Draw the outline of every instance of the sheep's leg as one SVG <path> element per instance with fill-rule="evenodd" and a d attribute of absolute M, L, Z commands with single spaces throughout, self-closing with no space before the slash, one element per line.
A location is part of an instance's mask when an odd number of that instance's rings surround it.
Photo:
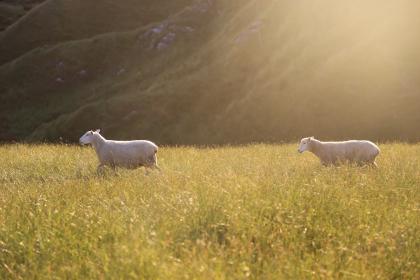
<path fill-rule="evenodd" d="M 153 164 L 148 164 L 150 165 L 144 165 L 145 169 L 145 175 L 149 175 L 151 170 L 159 170 L 157 171 L 161 172 L 161 170 L 157 165 Z"/>
<path fill-rule="evenodd" d="M 162 171 L 161 170 L 157 163 L 157 157 L 155 153 L 154 155 L 150 157 L 146 165 L 145 166 L 146 170 L 151 169 L 157 169 L 158 171 Z"/>
<path fill-rule="evenodd" d="M 104 164 L 99 164 L 97 168 L 97 174 L 99 175 L 103 175 L 104 171 Z"/>
<path fill-rule="evenodd" d="M 150 173 L 150 167 L 149 166 L 145 166 L 145 174 L 147 177 Z"/>
<path fill-rule="evenodd" d="M 330 161 L 324 160 L 320 162 L 322 163 L 321 164 L 325 167 L 328 167 L 334 164 Z"/>
<path fill-rule="evenodd" d="M 356 163 L 358 167 L 362 167 L 367 164 L 366 163 L 366 162 L 361 161 L 357 161 Z"/>
<path fill-rule="evenodd" d="M 152 167 L 153 169 L 157 169 L 157 170 L 161 171 L 161 170 L 158 165 L 157 157 L 156 153 L 155 153 L 152 158 L 152 162 L 150 163 L 152 163 Z"/>
<path fill-rule="evenodd" d="M 153 163 L 149 166 L 147 166 L 151 169 L 152 169 L 156 170 L 161 171 L 160 167 L 156 164 L 158 163 Z"/>
<path fill-rule="evenodd" d="M 156 164 L 153 166 L 153 168 L 158 170 L 160 173 L 162 171 L 160 167 Z"/>
<path fill-rule="evenodd" d="M 155 153 L 153 156 L 153 169 L 158 169 L 156 170 L 162 171 L 158 165 L 157 164 L 157 157 Z"/>

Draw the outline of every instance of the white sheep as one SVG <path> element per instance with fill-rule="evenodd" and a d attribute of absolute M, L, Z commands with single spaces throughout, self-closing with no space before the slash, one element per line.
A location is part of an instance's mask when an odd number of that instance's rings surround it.
<path fill-rule="evenodd" d="M 109 166 L 113 168 L 118 167 L 131 168 L 135 168 L 143 166 L 146 168 L 160 169 L 157 164 L 157 156 L 158 146 L 151 142 L 146 140 L 119 141 L 107 140 L 100 134 L 100 130 L 86 132 L 79 140 L 81 145 L 91 144 L 94 148 L 100 162 L 98 168 L 98 172 L 105 166 Z"/>
<path fill-rule="evenodd" d="M 355 140 L 336 142 L 323 142 L 318 140 L 313 137 L 308 137 L 301 140 L 298 150 L 299 154 L 305 151 L 309 151 L 315 154 L 321 161 L 322 165 L 337 165 L 341 163 L 354 163 L 360 165 L 368 164 L 376 167 L 375 159 L 380 152 L 379 147 L 370 141 L 362 140 Z"/>

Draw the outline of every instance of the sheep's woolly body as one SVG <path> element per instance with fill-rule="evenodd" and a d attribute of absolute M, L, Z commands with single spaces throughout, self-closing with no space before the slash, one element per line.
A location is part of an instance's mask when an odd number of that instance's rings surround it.
<path fill-rule="evenodd" d="M 313 153 L 321 160 L 322 164 L 327 165 L 335 165 L 341 163 L 347 162 L 359 164 L 369 164 L 376 165 L 375 159 L 380 152 L 379 147 L 373 143 L 369 141 L 363 140 L 354 140 L 338 142 L 324 142 L 317 140 L 313 138 L 310 138 L 308 144 L 307 150 Z"/>
<path fill-rule="evenodd" d="M 120 141 L 108 140 L 103 137 L 97 132 L 93 132 L 89 139 L 90 142 L 93 146 L 100 162 L 99 168 L 106 165 L 113 167 L 136 168 L 141 166 L 153 168 L 157 168 L 157 158 L 156 154 L 159 148 L 154 143 L 144 140 Z M 81 141 L 82 141 L 83 135 Z"/>

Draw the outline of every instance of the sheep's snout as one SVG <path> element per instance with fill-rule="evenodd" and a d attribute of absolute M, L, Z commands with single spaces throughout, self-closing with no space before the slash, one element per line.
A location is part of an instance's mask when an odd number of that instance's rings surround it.
<path fill-rule="evenodd" d="M 86 142 L 81 139 L 79 139 L 79 144 L 83 146 L 89 144 Z"/>

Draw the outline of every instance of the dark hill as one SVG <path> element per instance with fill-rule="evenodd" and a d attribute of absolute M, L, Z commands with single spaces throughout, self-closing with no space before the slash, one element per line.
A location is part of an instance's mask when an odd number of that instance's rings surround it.
<path fill-rule="evenodd" d="M 374 140 L 420 140 L 420 129 L 415 129 L 420 121 L 420 41 L 417 33 L 419 6 L 415 0 L 384 4 L 380 1 L 353 1 L 346 3 L 331 0 L 319 2 L 265 1 L 165 1 L 171 4 L 158 4 L 154 1 L 124 0 L 114 7 L 115 1 L 102 1 L 94 5 L 89 1 L 48 1 L 33 10 L 7 29 L 1 53 L 3 64 L 0 68 L 0 140 L 57 140 L 61 137 L 74 142 L 84 130 L 100 127 L 109 138 L 149 138 L 159 143 L 176 144 L 242 143 L 253 141 L 287 141 L 311 134 L 323 138 L 370 138 Z M 46 21 L 55 23 L 49 33 L 38 26 L 46 26 Z"/>

